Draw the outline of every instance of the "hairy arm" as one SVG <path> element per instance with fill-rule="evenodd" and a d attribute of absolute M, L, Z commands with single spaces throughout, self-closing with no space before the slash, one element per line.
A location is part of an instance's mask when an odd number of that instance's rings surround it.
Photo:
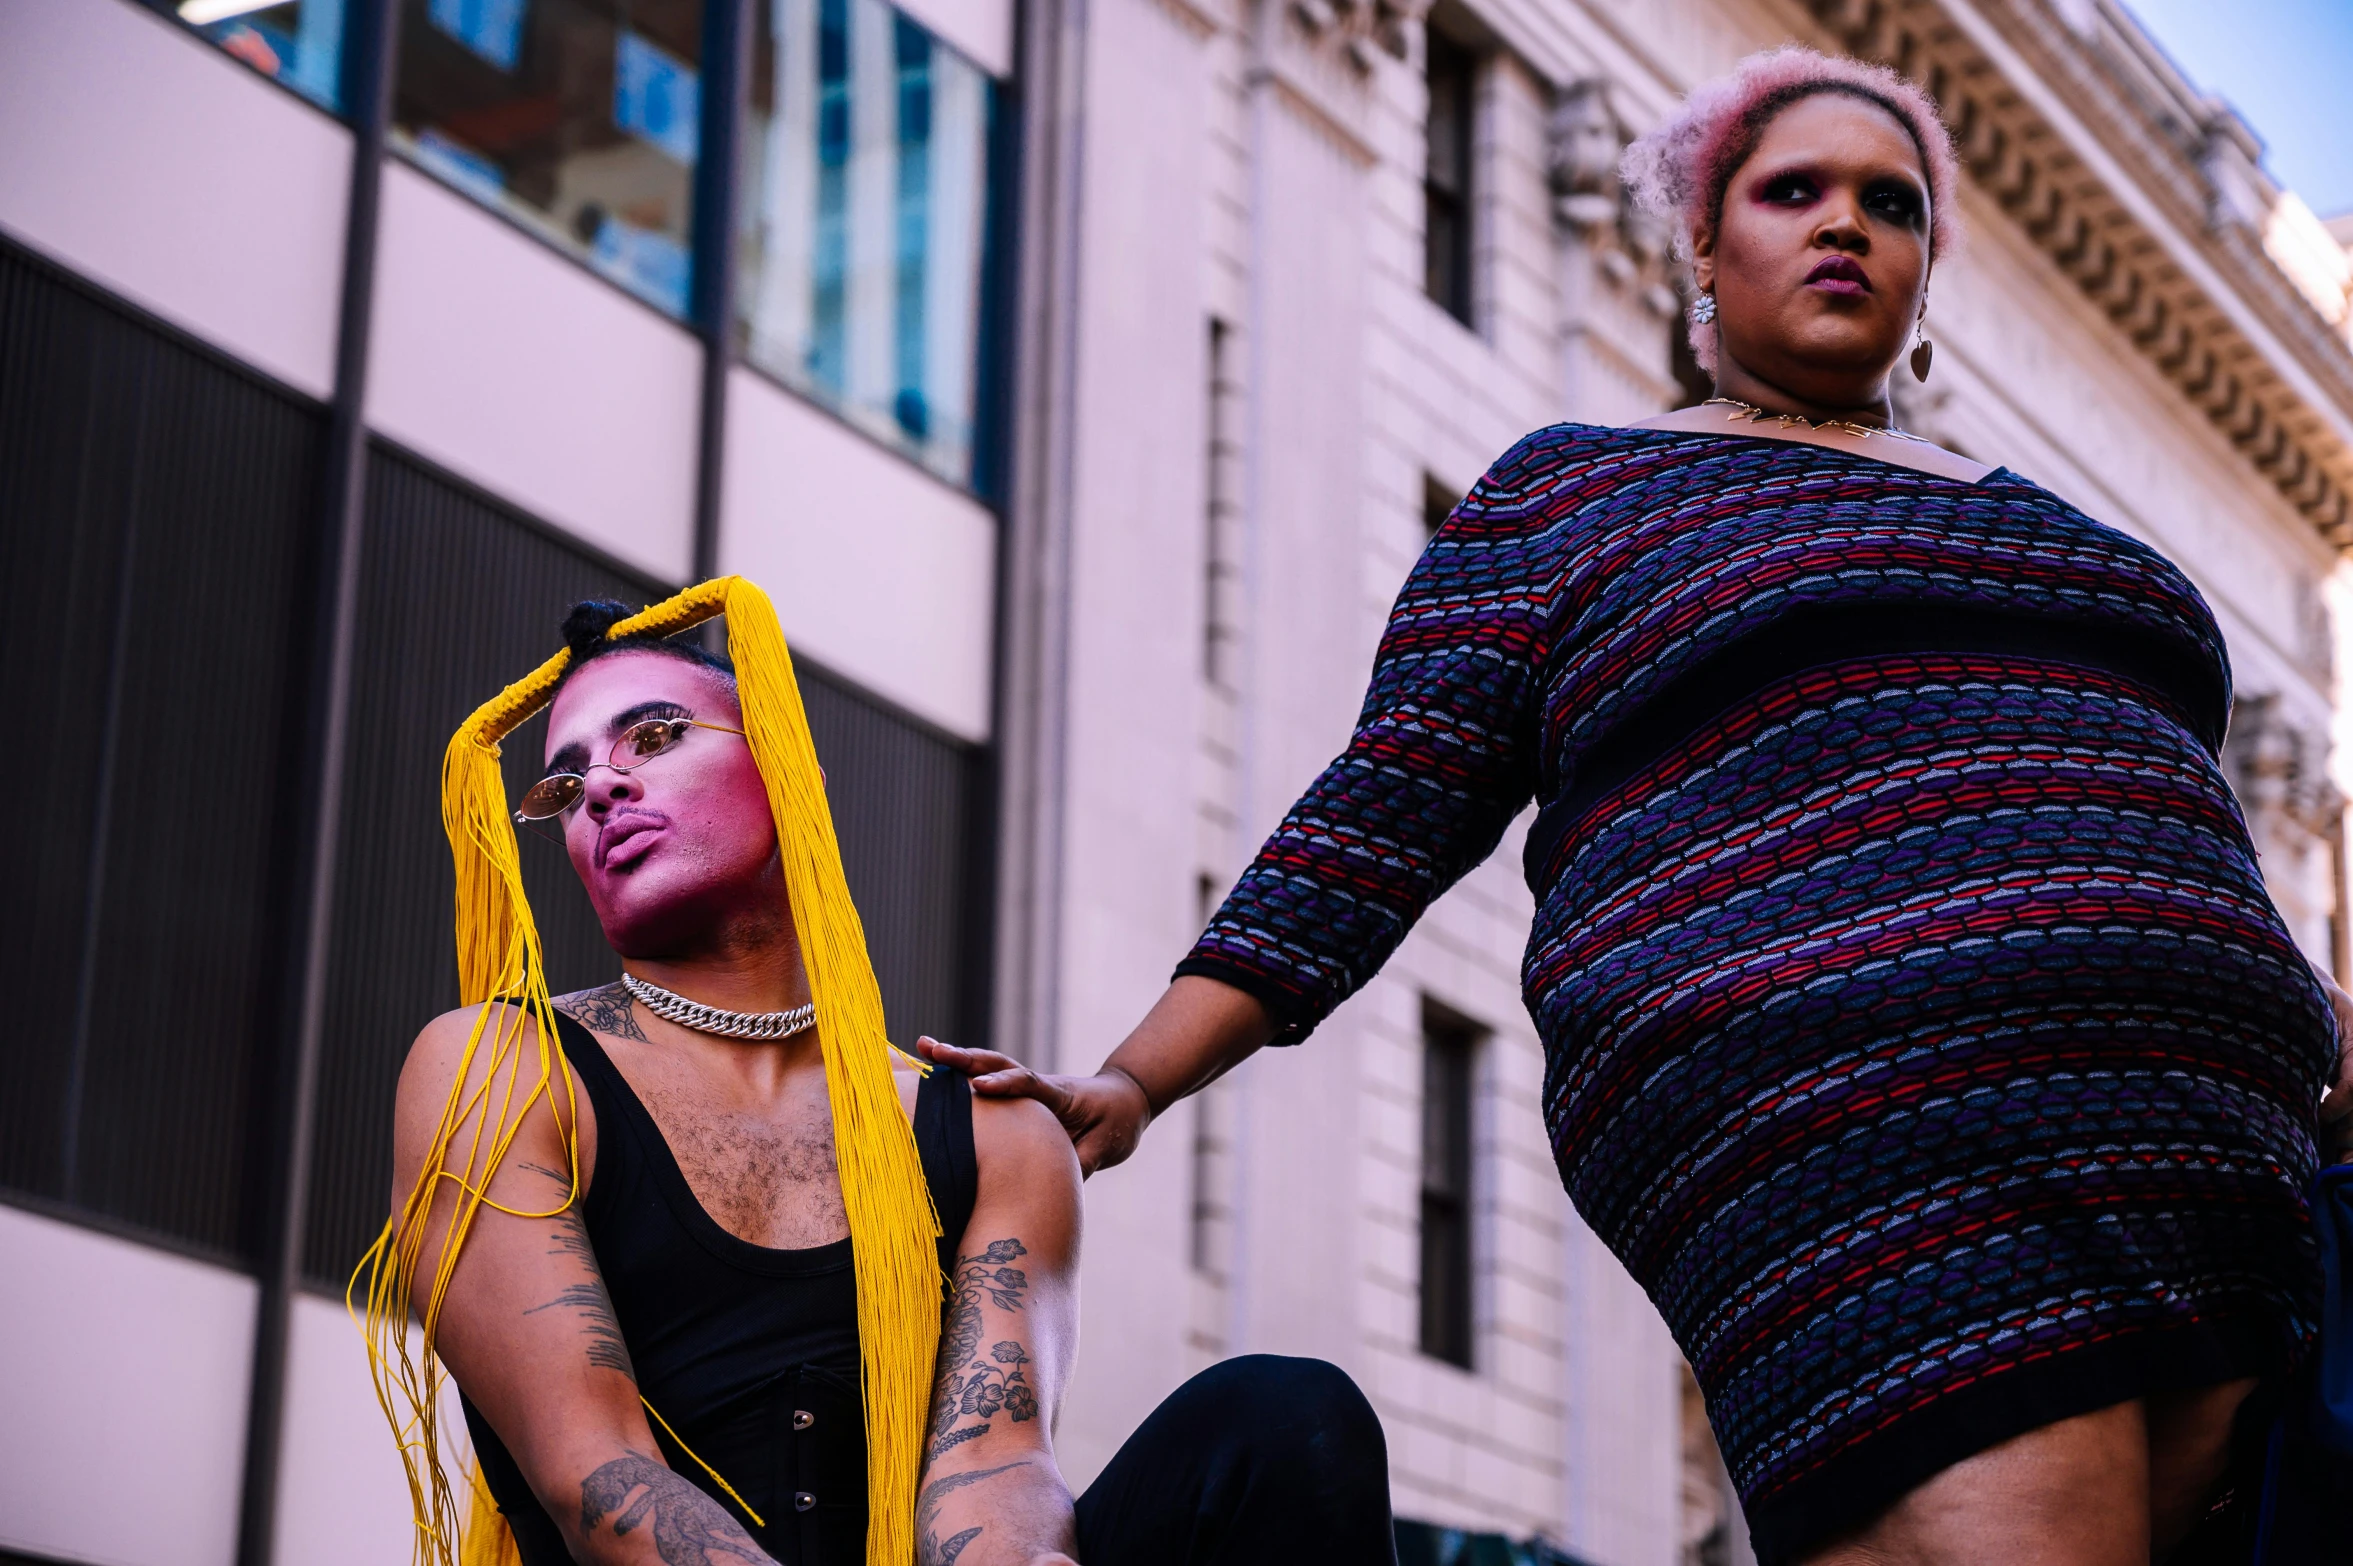
<path fill-rule="evenodd" d="M 1051 1113 L 1035 1102 L 1017 1099 L 973 1104 L 980 1179 L 974 1212 L 960 1244 L 945 1315 L 916 1521 L 917 1566 L 1012 1566 L 1067 1561 L 1076 1547 L 1072 1500 L 1053 1457 L 1051 1433 L 1076 1345 L 1076 1271 L 1079 1236 L 1079 1171 L 1069 1139 Z"/>
<path fill-rule="evenodd" d="M 442 1304 L 434 1349 L 501 1438 L 580 1562 L 739 1566 L 770 1561 L 726 1508 L 663 1463 L 639 1399 L 634 1369 L 581 1216 L 557 1115 L 580 1105 L 579 1154 L 583 1178 L 593 1166 L 595 1130 L 585 1096 L 558 1083 L 553 1110 L 544 1097 L 532 1106 L 487 1185 L 488 1198 L 513 1213 L 485 1204 L 474 1217 Z M 394 1201 L 403 1203 L 422 1169 L 461 1063 L 476 1011 L 467 1009 L 440 1017 L 421 1033 L 404 1069 L 396 1102 Z M 428 1219 L 411 1305 L 422 1318 L 457 1203 L 457 1186 L 443 1179 Z M 506 1070 L 486 1085 L 488 1037 L 467 1070 L 466 1094 L 496 1104 L 507 1098 Z M 524 1022 L 523 1077 L 512 1095 L 518 1104 L 537 1077 L 536 1044 Z M 458 1127 L 449 1162 L 457 1163 L 474 1143 L 479 1108 Z"/>

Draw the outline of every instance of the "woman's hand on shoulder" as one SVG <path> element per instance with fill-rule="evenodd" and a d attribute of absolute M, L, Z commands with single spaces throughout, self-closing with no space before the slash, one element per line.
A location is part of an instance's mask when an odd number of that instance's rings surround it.
<path fill-rule="evenodd" d="M 1075 1148 L 1081 1178 L 1124 1161 L 1134 1149 L 1153 1113 L 1142 1086 L 1124 1072 L 1109 1069 L 1086 1077 L 1040 1073 L 999 1052 L 955 1046 L 927 1037 L 918 1040 L 917 1049 L 924 1059 L 968 1075 L 977 1102 L 1004 1103 L 1032 1099 L 1051 1115 L 1069 1146 Z"/>

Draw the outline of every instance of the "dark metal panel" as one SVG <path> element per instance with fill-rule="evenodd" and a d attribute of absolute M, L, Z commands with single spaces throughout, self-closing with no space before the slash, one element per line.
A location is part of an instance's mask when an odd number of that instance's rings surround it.
<path fill-rule="evenodd" d="M 643 604 L 667 591 L 568 548 L 507 509 L 395 450 L 378 444 L 370 455 L 366 544 L 358 615 L 349 782 L 322 1057 L 305 1269 L 314 1281 L 341 1286 L 389 1212 L 391 1096 L 406 1049 L 424 1023 L 457 1003 L 450 858 L 439 815 L 439 772 L 446 740 L 469 711 L 559 647 L 559 626 L 571 603 L 593 596 Z M 558 846 L 527 832 L 521 840 L 527 889 L 557 991 L 609 980 L 619 969 Z M 544 719 L 535 719 L 504 743 L 511 782 L 538 757 Z"/>
<path fill-rule="evenodd" d="M 908 1049 L 920 1033 L 957 1041 L 970 1038 L 972 957 L 971 879 L 978 860 L 974 839 L 982 824 L 976 807 L 980 754 L 877 703 L 843 682 L 803 663 L 798 676 L 815 746 L 825 773 L 848 885 L 858 905 L 893 1041 Z"/>
<path fill-rule="evenodd" d="M 19 764 L 33 807 L 20 838 L 27 878 L 0 907 L 0 981 L 26 1004 L 26 1025 L 0 1041 L 0 1183 L 203 1251 L 251 1259 L 246 1160 L 273 1018 L 270 986 L 282 951 L 284 751 L 306 515 L 322 432 L 318 410 L 158 328 L 11 246 L 0 245 L 0 559 L 15 602 L 0 631 L 0 692 L 21 720 L 39 714 L 39 748 Z"/>

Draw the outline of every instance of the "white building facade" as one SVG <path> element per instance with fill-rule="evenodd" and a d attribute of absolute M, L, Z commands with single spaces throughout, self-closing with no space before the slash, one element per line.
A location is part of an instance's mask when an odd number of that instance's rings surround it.
<path fill-rule="evenodd" d="M 1549 422 L 1631 420 L 1694 396 L 1664 236 L 1629 213 L 1613 171 L 1624 142 L 1746 52 L 1792 39 L 1890 61 L 1937 93 L 1965 146 L 1970 244 L 1934 282 L 1935 379 L 1900 391 L 1912 427 L 2032 478 L 2170 553 L 2206 591 L 2229 637 L 2240 693 L 2229 761 L 2282 909 L 2314 958 L 2346 970 L 2336 642 L 2353 470 L 2347 235 L 2271 184 L 2247 129 L 2179 75 L 2109 0 L 1207 0 L 273 0 L 16 0 L 0 11 L 0 565 L 52 616 L 9 644 L 0 687 L 23 710 L 95 715 L 43 764 L 42 843 L 0 942 L 0 981 L 39 1001 L 0 1056 L 0 1561 L 206 1566 L 407 1560 L 409 1502 L 338 1291 L 380 1211 L 390 1084 L 405 1040 L 452 996 L 433 784 L 441 740 L 467 708 L 543 653 L 574 596 L 657 596 L 702 573 L 743 570 L 769 587 L 797 652 L 894 1028 L 990 1042 L 1050 1069 L 1089 1070 L 1137 1021 L 1264 834 L 1346 739 L 1388 606 L 1437 518 L 1518 435 Z M 1651 1305 L 1568 1207 L 1536 1111 L 1542 1060 L 1516 977 L 1531 912 L 1514 831 L 1306 1045 L 1264 1054 L 1154 1127 L 1133 1162 L 1088 1184 L 1081 1359 L 1057 1441 L 1075 1486 L 1188 1374 L 1236 1353 L 1316 1354 L 1356 1376 L 1388 1430 L 1396 1511 L 1434 1562 L 1456 1528 L 1535 1541 L 1594 1566 L 1737 1562 L 1745 1548 L 1684 1369 Z M 559 980 L 610 977 L 552 859 L 529 870 Z M 219 709 L 241 743 L 207 750 L 206 837 L 174 836 L 183 757 L 222 732 L 172 723 Z"/>

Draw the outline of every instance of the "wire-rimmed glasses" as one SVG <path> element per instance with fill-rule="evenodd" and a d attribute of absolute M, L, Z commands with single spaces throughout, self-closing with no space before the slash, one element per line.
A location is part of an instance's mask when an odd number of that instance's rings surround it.
<path fill-rule="evenodd" d="M 687 718 L 654 718 L 635 723 L 618 736 L 604 765 L 624 774 L 676 746 L 690 728 L 703 728 L 743 736 L 743 730 Z M 524 793 L 514 817 L 520 825 L 553 819 L 572 809 L 584 796 L 586 781 L 583 773 L 559 772 L 542 777 Z"/>

